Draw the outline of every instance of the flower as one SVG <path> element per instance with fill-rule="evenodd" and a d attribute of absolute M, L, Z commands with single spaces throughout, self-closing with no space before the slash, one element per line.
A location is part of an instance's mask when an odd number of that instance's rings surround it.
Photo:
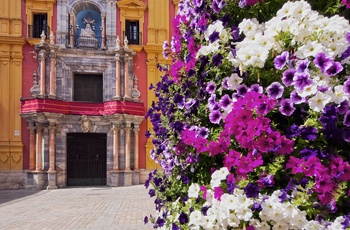
<path fill-rule="evenodd" d="M 171 58 L 169 71 L 158 65 L 159 70 L 165 71 L 159 83 L 150 87 L 155 93 L 156 98 L 146 115 L 154 128 L 147 133 L 154 146 L 149 155 L 164 169 L 150 174 L 145 184 L 151 196 L 155 196 L 156 213 L 148 218 L 157 229 L 192 229 L 342 229 L 349 226 L 348 206 L 349 202 L 350 162 L 347 151 L 350 147 L 350 115 L 349 108 L 350 84 L 349 63 L 350 25 L 348 20 L 337 14 L 345 15 L 345 7 L 332 7 L 338 5 L 321 3 L 311 5 L 305 0 L 277 2 L 250 0 L 184 0 L 179 2 L 179 11 L 173 22 L 174 34 L 170 44 L 164 44 L 164 54 Z"/>

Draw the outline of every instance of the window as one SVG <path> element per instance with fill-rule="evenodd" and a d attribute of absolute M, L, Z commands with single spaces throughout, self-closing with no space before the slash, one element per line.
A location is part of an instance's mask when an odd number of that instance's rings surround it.
<path fill-rule="evenodd" d="M 50 31 L 48 24 L 47 18 L 47 14 L 34 14 L 33 17 L 33 23 L 32 25 L 28 25 L 28 33 L 29 37 L 36 38 L 40 38 L 43 30 L 47 39 L 49 36 Z"/>
<path fill-rule="evenodd" d="M 103 102 L 103 79 L 102 74 L 75 74 L 74 77 L 74 84 L 73 88 L 74 92 L 73 95 L 73 99 L 74 101 L 95 102 Z"/>
<path fill-rule="evenodd" d="M 125 36 L 127 36 L 129 44 L 134 44 L 139 45 L 140 43 L 140 38 L 139 25 L 139 21 L 134 21 L 126 20 L 125 23 Z"/>

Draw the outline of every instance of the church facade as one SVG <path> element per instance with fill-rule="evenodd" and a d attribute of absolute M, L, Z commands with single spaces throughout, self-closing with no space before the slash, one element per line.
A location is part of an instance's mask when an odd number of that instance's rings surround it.
<path fill-rule="evenodd" d="M 163 41 L 169 41 L 172 33 L 171 22 L 177 8 L 178 1 L 138 0 L 122 0 L 118 1 L 104 0 L 18 0 L 14 1 L 6 0 L 2 2 L 0 22 L 2 30 L 0 37 L 1 44 L 0 69 L 2 76 L 0 80 L 0 114 L 0 189 L 30 188 L 37 189 L 54 189 L 69 186 L 93 186 L 97 185 L 126 186 L 143 183 L 151 171 L 158 167 L 149 156 L 149 152 L 153 147 L 151 141 L 146 139 L 145 131 L 152 128 L 150 122 L 145 119 L 145 113 L 155 98 L 148 86 L 157 82 L 161 75 L 156 67 L 156 63 L 167 63 L 162 54 Z"/>

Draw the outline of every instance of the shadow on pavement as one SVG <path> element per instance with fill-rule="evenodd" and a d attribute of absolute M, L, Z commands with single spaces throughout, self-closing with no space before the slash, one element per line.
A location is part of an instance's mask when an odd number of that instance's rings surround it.
<path fill-rule="evenodd" d="M 6 203 L 22 199 L 23 198 L 34 195 L 40 193 L 44 192 L 46 190 L 31 190 L 23 189 L 19 189 L 17 190 L 0 190 L 0 206 L 1 206 Z"/>

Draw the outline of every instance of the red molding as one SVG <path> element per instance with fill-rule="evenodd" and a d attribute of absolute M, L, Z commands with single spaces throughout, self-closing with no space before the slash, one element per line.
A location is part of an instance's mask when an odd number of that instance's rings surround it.
<path fill-rule="evenodd" d="M 124 114 L 128 114 L 141 116 L 145 116 L 145 109 L 144 104 L 139 102 L 121 101 L 108 101 L 101 103 L 77 102 L 70 102 L 52 99 L 40 98 L 36 98 L 32 99 L 21 99 L 21 114 L 31 113 L 36 112 L 36 113 L 45 112 L 58 113 L 68 115 L 101 115 Z"/>

